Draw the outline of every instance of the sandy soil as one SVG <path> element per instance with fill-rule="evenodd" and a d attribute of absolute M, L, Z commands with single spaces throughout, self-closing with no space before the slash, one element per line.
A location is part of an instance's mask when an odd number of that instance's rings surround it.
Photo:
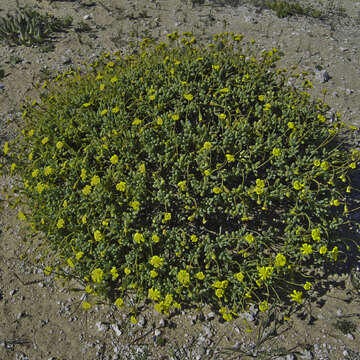
<path fill-rule="evenodd" d="M 125 358 L 152 359 L 231 359 L 244 359 L 253 357 L 268 359 L 314 359 L 360 359 L 360 318 L 358 293 L 350 281 L 349 270 L 356 268 L 354 262 L 338 267 L 329 278 L 319 282 L 310 299 L 303 307 L 288 309 L 290 320 L 282 321 L 284 313 L 276 314 L 264 325 L 265 319 L 252 312 L 229 324 L 222 322 L 206 308 L 203 314 L 188 310 L 164 322 L 160 315 L 147 310 L 137 325 L 130 325 L 126 312 L 120 312 L 105 304 L 101 304 L 86 312 L 79 308 L 82 293 L 70 290 L 79 287 L 76 283 L 63 286 L 52 278 L 44 276 L 41 266 L 37 267 L 19 259 L 19 254 L 31 253 L 30 239 L 16 219 L 16 211 L 0 200 L 3 208 L 0 217 L 0 360 L 18 359 L 121 359 Z M 105 51 L 127 50 L 129 42 L 151 36 L 160 40 L 173 31 L 192 31 L 203 41 L 224 30 L 244 34 L 247 40 L 255 39 L 259 50 L 275 47 L 285 53 L 278 66 L 298 65 L 298 72 L 307 71 L 313 75 L 314 88 L 310 93 L 315 97 L 322 97 L 322 89 L 327 89 L 326 101 L 334 110 L 341 113 L 345 122 L 360 126 L 360 3 L 351 0 L 331 1 L 310 0 L 299 2 L 321 9 L 326 18 L 322 20 L 298 16 L 280 19 L 271 11 L 251 6 L 242 1 L 234 1 L 232 6 L 209 0 L 200 5 L 186 0 L 158 0 L 142 1 L 108 0 L 50 1 L 18 0 L 19 6 L 32 5 L 40 12 L 62 17 L 70 15 L 73 19 L 73 26 L 65 33 L 59 33 L 53 38 L 54 50 L 47 53 L 38 48 L 0 46 L 0 68 L 5 69 L 5 76 L 0 82 L 0 145 L 15 136 L 21 123 L 20 105 L 27 96 L 36 97 L 37 93 L 33 86 L 38 81 L 66 70 L 70 66 L 83 66 L 83 62 L 90 62 Z M 0 17 L 17 8 L 17 0 L 0 1 Z M 323 84 L 316 76 L 316 69 L 319 65 L 329 73 L 329 80 Z M 229 354 L 214 355 L 215 350 L 233 347 Z M 261 331 L 265 327 L 267 339 L 260 347 Z M 76 32 L 85 23 L 90 26 L 91 31 Z M 1 184 L 11 186 L 11 179 L 1 178 Z M 275 327 L 277 335 L 271 338 L 269 330 Z M 149 356 L 140 357 L 141 352 L 149 351 Z M 346 9 L 343 15 L 339 10 L 339 5 Z M 248 355 L 241 355 L 240 350 Z"/>

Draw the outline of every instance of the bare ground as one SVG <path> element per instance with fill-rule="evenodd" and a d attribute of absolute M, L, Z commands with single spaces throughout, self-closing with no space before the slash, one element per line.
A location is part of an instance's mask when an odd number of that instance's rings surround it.
<path fill-rule="evenodd" d="M 16 211 L 2 201 L 3 209 L 0 215 L 0 360 L 15 359 L 150 359 L 238 359 L 256 358 L 273 359 L 281 355 L 287 359 L 360 359 L 360 327 L 359 294 L 350 281 L 349 272 L 357 264 L 349 263 L 318 284 L 309 301 L 303 307 L 286 309 L 289 313 L 274 314 L 267 325 L 262 325 L 262 318 L 252 313 L 229 324 L 219 321 L 218 316 L 205 309 L 203 314 L 188 310 L 163 323 L 160 315 L 147 309 L 139 325 L 130 325 L 126 311 L 120 312 L 105 304 L 96 306 L 86 313 L 79 307 L 82 293 L 69 290 L 79 287 L 76 283 L 65 286 L 44 275 L 42 269 L 19 259 L 20 254 L 31 253 L 28 236 L 16 219 Z M 322 20 L 299 16 L 280 19 L 272 11 L 255 7 L 240 1 L 232 6 L 209 0 L 200 5 L 178 0 L 128 1 L 122 0 L 82 1 L 45 1 L 23 0 L 19 5 L 35 5 L 39 12 L 52 14 L 58 17 L 72 16 L 74 26 L 66 33 L 60 33 L 52 40 L 56 48 L 51 52 L 43 52 L 38 48 L 0 46 L 0 65 L 5 71 L 5 76 L 0 82 L 4 87 L 0 92 L 0 139 L 1 143 L 14 137 L 21 122 L 20 105 L 27 96 L 37 97 L 33 86 L 37 81 L 66 70 L 68 66 L 82 66 L 83 62 L 90 62 L 105 51 L 126 50 L 128 42 L 151 36 L 160 39 L 172 31 L 192 31 L 206 41 L 214 33 L 229 31 L 244 34 L 246 39 L 255 39 L 259 50 L 275 47 L 286 54 L 278 65 L 298 65 L 298 72 L 307 71 L 314 74 L 312 96 L 322 98 L 322 88 L 327 89 L 326 102 L 343 116 L 344 122 L 360 126 L 360 85 L 360 2 L 348 0 L 322 2 L 318 0 L 300 2 L 319 8 L 327 18 Z M 315 68 L 318 64 L 329 72 L 329 81 L 322 83 L 315 78 Z M 7 11 L 16 9 L 16 1 L 10 0 L 0 2 L 0 16 L 5 16 Z M 91 32 L 76 32 L 84 22 L 91 27 Z M 216 349 L 224 351 L 225 347 L 233 347 L 228 354 L 214 355 Z M 268 333 L 262 346 L 259 342 L 262 329 L 266 329 Z M 3 178 L 0 183 L 11 185 L 11 179 Z M 268 331 L 278 326 L 272 339 Z M 339 11 L 339 5 L 345 8 L 345 15 Z M 290 320 L 283 320 L 284 315 L 290 316 Z M 150 355 L 139 355 L 146 350 Z M 248 355 L 241 355 L 240 350 Z"/>

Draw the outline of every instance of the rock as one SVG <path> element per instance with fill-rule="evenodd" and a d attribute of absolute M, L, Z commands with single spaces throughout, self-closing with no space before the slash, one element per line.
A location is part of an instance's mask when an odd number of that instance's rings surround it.
<path fill-rule="evenodd" d="M 140 316 L 137 323 L 139 327 L 143 328 L 146 324 L 146 319 L 142 316 Z"/>
<path fill-rule="evenodd" d="M 109 329 L 109 325 L 101 322 L 102 321 L 96 323 L 96 327 L 97 327 L 99 332 L 103 331 L 107 331 Z"/>
<path fill-rule="evenodd" d="M 166 320 L 162 319 L 160 319 L 159 322 L 159 326 L 160 328 L 164 328 L 166 325 Z"/>
<path fill-rule="evenodd" d="M 315 71 L 316 77 L 316 79 L 320 81 L 322 83 L 324 83 L 328 81 L 329 79 L 329 75 L 327 71 L 325 70 L 320 70 L 320 71 L 316 69 Z"/>
<path fill-rule="evenodd" d="M 10 296 L 14 296 L 18 291 L 18 289 L 14 289 L 10 291 L 9 294 Z"/>
<path fill-rule="evenodd" d="M 122 334 L 122 330 L 120 329 L 118 324 L 112 324 L 111 327 L 114 331 L 117 336 L 123 335 Z"/>
<path fill-rule="evenodd" d="M 305 360 L 309 360 L 313 359 L 313 355 L 311 351 L 304 349 L 306 350 L 300 351 L 300 353 L 299 358 Z"/>
<path fill-rule="evenodd" d="M 206 315 L 206 320 L 209 321 L 213 320 L 215 317 L 215 313 L 213 312 L 211 312 Z"/>

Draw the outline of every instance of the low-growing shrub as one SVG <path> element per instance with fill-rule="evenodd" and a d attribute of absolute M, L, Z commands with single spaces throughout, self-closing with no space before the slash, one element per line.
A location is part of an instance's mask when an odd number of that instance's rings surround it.
<path fill-rule="evenodd" d="M 271 70 L 279 58 L 277 49 L 263 52 L 258 59 L 253 56 L 250 42 L 246 54 L 242 35 L 217 34 L 209 45 L 198 46 L 191 33 L 184 33 L 181 39 L 176 32 L 168 35 L 169 44 L 143 40 L 137 53 L 123 57 L 105 54 L 84 72 L 73 69 L 42 85 L 44 91 L 40 100 L 24 105 L 25 126 L 19 139 L 3 146 L 9 172 L 21 180 L 17 188 L 25 202 L 18 216 L 29 223 L 33 231 L 45 235 L 39 251 L 45 259 L 53 259 L 45 269 L 48 274 L 53 271 L 65 278 L 75 278 L 82 282 L 89 297 L 82 307 L 89 308 L 97 296 L 109 299 L 119 308 L 130 299 L 134 301 L 152 300 L 156 310 L 166 313 L 185 305 L 208 304 L 217 308 L 226 321 L 253 302 L 264 312 L 277 298 L 301 302 L 312 285 L 306 276 L 309 270 L 337 260 L 340 246 L 333 234 L 345 221 L 347 192 L 351 190 L 349 176 L 359 157 L 358 151 L 342 151 L 338 136 L 344 126 L 339 113 L 331 125 L 325 117 L 329 107 L 320 99 L 311 102 L 308 93 L 287 85 L 286 69 Z M 303 90 L 313 85 L 304 79 Z"/>

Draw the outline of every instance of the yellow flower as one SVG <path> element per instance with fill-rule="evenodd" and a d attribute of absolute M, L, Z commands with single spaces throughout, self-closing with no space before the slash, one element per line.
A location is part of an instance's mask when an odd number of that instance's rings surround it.
<path fill-rule="evenodd" d="M 144 236 L 140 233 L 135 233 L 133 238 L 136 243 L 139 244 L 140 244 L 140 243 L 145 241 Z"/>
<path fill-rule="evenodd" d="M 313 164 L 315 165 L 313 166 L 319 167 L 320 165 L 320 160 L 316 159 L 317 160 L 314 160 Z"/>
<path fill-rule="evenodd" d="M 32 177 L 34 177 L 34 178 L 38 176 L 39 172 L 39 169 L 35 169 L 32 173 Z"/>
<path fill-rule="evenodd" d="M 191 241 L 194 243 L 196 243 L 198 240 L 197 236 L 193 234 L 193 235 L 190 236 Z"/>
<path fill-rule="evenodd" d="M 289 129 L 294 129 L 295 126 L 293 122 L 288 122 L 287 125 Z"/>
<path fill-rule="evenodd" d="M 152 240 L 154 243 L 158 243 L 160 239 L 158 235 L 154 235 L 152 236 Z"/>
<path fill-rule="evenodd" d="M 131 316 L 130 321 L 131 323 L 135 325 L 136 323 L 137 325 L 137 319 L 133 316 Z"/>
<path fill-rule="evenodd" d="M 114 305 L 118 307 L 119 309 L 123 307 L 124 303 L 123 299 L 119 297 L 119 298 L 116 299 L 114 303 Z"/>
<path fill-rule="evenodd" d="M 44 273 L 47 277 L 48 276 L 52 273 L 52 267 L 48 266 L 46 268 L 45 266 Z"/>
<path fill-rule="evenodd" d="M 230 89 L 228 88 L 223 88 L 219 90 L 219 92 L 224 93 L 229 93 L 230 91 Z"/>
<path fill-rule="evenodd" d="M 271 275 L 273 271 L 273 267 L 260 267 L 256 268 L 258 269 L 259 276 L 261 280 L 267 280 Z"/>
<path fill-rule="evenodd" d="M 36 185 L 36 189 L 39 194 L 40 194 L 45 190 L 46 186 L 45 184 L 39 183 Z"/>
<path fill-rule="evenodd" d="M 81 219 L 81 222 L 84 224 L 88 223 L 87 222 L 87 216 L 85 215 L 83 215 Z"/>
<path fill-rule="evenodd" d="M 356 164 L 357 163 L 353 162 L 349 165 L 350 168 L 355 169 L 356 168 Z"/>
<path fill-rule="evenodd" d="M 71 258 L 68 258 L 67 261 L 68 265 L 72 268 L 74 268 L 74 264 Z"/>
<path fill-rule="evenodd" d="M 86 185 L 82 190 L 83 194 L 86 195 L 90 194 L 91 192 L 91 187 L 90 185 Z"/>
<path fill-rule="evenodd" d="M 18 212 L 18 218 L 23 221 L 27 220 L 26 219 L 26 217 L 24 213 L 20 210 Z"/>
<path fill-rule="evenodd" d="M 5 142 L 4 146 L 3 147 L 3 151 L 5 155 L 7 154 L 9 150 L 8 143 L 9 142 Z"/>
<path fill-rule="evenodd" d="M 205 276 L 203 272 L 199 272 L 195 275 L 197 279 L 202 280 L 206 277 Z"/>
<path fill-rule="evenodd" d="M 258 98 L 259 101 L 264 101 L 265 98 L 264 95 L 259 95 Z"/>
<path fill-rule="evenodd" d="M 161 296 L 160 291 L 158 289 L 150 288 L 148 291 L 148 298 L 150 298 L 152 300 L 156 301 L 160 300 Z"/>
<path fill-rule="evenodd" d="M 326 246 L 322 246 L 319 251 L 319 252 L 321 255 L 325 255 L 327 251 L 327 247 Z"/>
<path fill-rule="evenodd" d="M 217 116 L 221 119 L 226 119 L 226 114 L 222 113 Z"/>
<path fill-rule="evenodd" d="M 86 178 L 86 170 L 84 169 L 81 170 L 81 175 L 80 176 L 83 182 Z"/>
<path fill-rule="evenodd" d="M 332 202 L 334 206 L 339 206 L 340 204 L 339 200 L 335 199 L 337 200 L 335 200 Z"/>
<path fill-rule="evenodd" d="M 214 187 L 213 190 L 214 193 L 217 194 L 221 193 L 222 191 L 222 189 L 218 187 Z"/>
<path fill-rule="evenodd" d="M 320 229 L 318 228 L 314 229 L 312 231 L 312 239 L 315 241 L 320 241 Z"/>
<path fill-rule="evenodd" d="M 112 280 L 116 280 L 117 279 L 119 275 L 117 271 L 117 268 L 114 266 L 113 266 L 110 271 L 110 272 L 112 276 Z"/>
<path fill-rule="evenodd" d="M 130 269 L 126 267 L 124 268 L 124 272 L 127 276 L 128 275 L 131 273 L 131 269 Z"/>
<path fill-rule="evenodd" d="M 59 229 L 64 227 L 64 223 L 65 223 L 63 219 L 61 218 L 60 218 L 57 223 L 57 226 Z"/>
<path fill-rule="evenodd" d="M 103 274 L 104 274 L 102 269 L 98 268 L 97 268 L 92 271 L 91 275 L 93 282 L 98 283 L 100 283 L 103 278 Z"/>
<path fill-rule="evenodd" d="M 106 115 L 108 111 L 109 110 L 105 109 L 101 111 L 100 114 L 101 115 Z"/>
<path fill-rule="evenodd" d="M 84 253 L 85 252 L 80 251 L 78 252 L 77 252 L 75 257 L 76 257 L 77 260 L 79 260 L 83 257 Z"/>
<path fill-rule="evenodd" d="M 144 174 L 146 170 L 146 167 L 144 163 L 143 163 L 141 164 L 140 164 L 138 169 L 140 173 L 143 173 Z"/>
<path fill-rule="evenodd" d="M 205 176 L 208 176 L 212 173 L 208 170 L 205 170 L 204 173 Z"/>
<path fill-rule="evenodd" d="M 302 244 L 301 250 L 304 255 L 309 255 L 313 252 L 312 247 L 312 245 L 304 243 L 305 244 Z"/>
<path fill-rule="evenodd" d="M 156 121 L 157 125 L 159 125 L 159 126 L 163 125 L 163 119 L 160 117 L 158 117 Z"/>
<path fill-rule="evenodd" d="M 139 205 L 141 204 L 137 201 L 135 200 L 130 202 L 130 207 L 131 207 L 135 210 L 139 210 Z"/>
<path fill-rule="evenodd" d="M 151 265 L 152 265 L 156 268 L 161 267 L 163 265 L 164 261 L 164 259 L 158 256 L 154 256 L 149 260 L 151 261 L 149 261 Z"/>
<path fill-rule="evenodd" d="M 103 234 L 98 230 L 97 229 L 94 233 L 94 237 L 95 241 L 99 241 L 98 242 L 102 240 L 103 240 Z"/>
<path fill-rule="evenodd" d="M 43 146 L 44 145 L 50 140 L 48 139 L 50 138 L 46 137 L 44 138 L 43 138 L 41 142 L 42 142 Z"/>
<path fill-rule="evenodd" d="M 99 88 L 101 92 L 102 91 L 103 91 L 105 87 L 105 84 L 100 84 Z"/>
<path fill-rule="evenodd" d="M 142 120 L 137 118 L 132 122 L 132 125 L 140 125 L 142 122 Z"/>
<path fill-rule="evenodd" d="M 115 154 L 110 158 L 110 162 L 115 165 L 118 161 L 119 159 L 117 155 Z"/>
<path fill-rule="evenodd" d="M 151 278 L 155 278 L 159 275 L 158 274 L 156 271 L 152 270 L 151 269 L 150 274 Z"/>
<path fill-rule="evenodd" d="M 193 100 L 193 95 L 191 94 L 184 94 L 185 99 L 187 99 L 189 101 Z"/>
<path fill-rule="evenodd" d="M 185 270 L 180 270 L 178 273 L 177 277 L 179 282 L 186 286 L 189 284 L 190 280 L 190 274 Z"/>
<path fill-rule="evenodd" d="M 116 114 L 117 113 L 120 111 L 119 107 L 115 106 L 117 107 L 112 108 L 112 113 Z"/>
<path fill-rule="evenodd" d="M 291 295 L 290 293 L 291 301 L 299 302 L 297 303 L 301 304 L 303 300 L 302 298 L 302 294 L 303 294 L 301 291 L 293 290 L 293 292 Z"/>
<path fill-rule="evenodd" d="M 332 250 L 330 254 L 330 255 L 334 261 L 337 261 L 338 253 L 338 248 L 336 245 Z"/>
<path fill-rule="evenodd" d="M 234 162 L 235 160 L 234 156 L 230 154 L 226 154 L 227 161 L 230 162 Z"/>
<path fill-rule="evenodd" d="M 326 120 L 326 119 L 322 114 L 318 114 L 317 117 L 323 124 Z"/>
<path fill-rule="evenodd" d="M 218 65 L 212 65 L 212 68 L 215 70 L 219 70 L 220 66 Z"/>
<path fill-rule="evenodd" d="M 91 185 L 94 186 L 100 183 L 100 177 L 96 175 L 92 177 L 91 181 Z"/>
<path fill-rule="evenodd" d="M 321 167 L 325 172 L 329 167 L 329 163 L 327 161 L 323 161 L 325 162 L 322 162 L 320 166 L 321 166 Z"/>
<path fill-rule="evenodd" d="M 82 307 L 85 311 L 86 310 L 90 309 L 92 305 L 88 302 L 84 301 L 82 303 Z"/>
<path fill-rule="evenodd" d="M 173 114 L 172 117 L 173 120 L 175 121 L 179 120 L 179 115 L 177 114 Z"/>
<path fill-rule="evenodd" d="M 171 213 L 165 213 L 164 216 L 164 220 L 165 222 L 171 220 Z"/>
<path fill-rule="evenodd" d="M 207 150 L 209 150 L 211 148 L 212 144 L 210 142 L 206 142 L 203 144 L 203 148 Z"/>
<path fill-rule="evenodd" d="M 51 175 L 53 172 L 53 170 L 51 166 L 46 166 L 48 167 L 45 167 L 44 171 L 44 175 L 47 176 Z"/>
<path fill-rule="evenodd" d="M 124 182 L 119 182 L 116 186 L 116 188 L 117 190 L 122 192 L 125 191 L 126 183 Z"/>
<path fill-rule="evenodd" d="M 237 272 L 239 273 L 235 273 L 234 275 L 237 280 L 241 282 L 241 280 L 242 282 L 244 278 L 244 274 L 241 272 Z"/>
<path fill-rule="evenodd" d="M 278 148 L 273 148 L 272 153 L 275 157 L 280 156 L 281 152 L 282 151 Z"/>
<path fill-rule="evenodd" d="M 222 289 L 216 289 L 215 294 L 218 298 L 219 298 L 223 297 L 224 293 L 224 290 Z"/>
<path fill-rule="evenodd" d="M 293 184 L 294 189 L 296 190 L 300 190 L 304 185 L 300 183 L 300 182 L 296 180 Z"/>
<path fill-rule="evenodd" d="M 312 286 L 311 282 L 308 282 L 308 281 L 303 285 L 305 286 L 303 286 L 305 290 L 310 290 Z"/>
<path fill-rule="evenodd" d="M 252 234 L 248 234 L 245 236 L 245 240 L 250 244 L 254 242 L 254 236 Z"/>
<path fill-rule="evenodd" d="M 261 312 L 265 312 L 267 311 L 269 307 L 267 302 L 266 300 L 262 302 L 259 305 L 259 309 Z"/>
<path fill-rule="evenodd" d="M 115 76 L 111 78 L 110 81 L 112 83 L 114 83 L 118 81 L 118 78 Z"/>
<path fill-rule="evenodd" d="M 268 111 L 271 110 L 271 104 L 267 103 L 266 105 L 265 103 L 264 110 L 264 111 Z"/>
<path fill-rule="evenodd" d="M 177 186 L 180 187 L 181 191 L 186 191 L 186 182 L 185 180 L 183 181 L 178 182 Z"/>
<path fill-rule="evenodd" d="M 154 100 L 155 100 L 155 95 L 150 95 L 149 98 L 151 101 Z"/>
<path fill-rule="evenodd" d="M 286 258 L 283 254 L 279 253 L 276 256 L 274 265 L 277 267 L 281 267 L 285 266 L 286 262 Z"/>

